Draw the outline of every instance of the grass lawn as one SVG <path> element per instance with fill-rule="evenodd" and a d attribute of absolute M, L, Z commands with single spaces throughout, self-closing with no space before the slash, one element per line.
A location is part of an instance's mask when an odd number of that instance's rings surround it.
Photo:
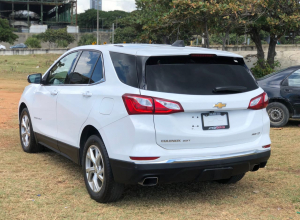
<path fill-rule="evenodd" d="M 34 154 L 27 154 L 22 151 L 19 140 L 17 115 L 19 99 L 24 88 L 28 84 L 26 80 L 28 74 L 35 73 L 43 73 L 59 55 L 32 55 L 28 56 L 0 56 L 0 219 L 138 219 L 300 219 L 300 121 L 293 120 L 281 130 L 277 129 L 271 129 L 272 149 L 272 155 L 267 167 L 256 172 L 248 172 L 244 179 L 235 185 L 221 185 L 214 182 L 199 182 L 162 185 L 155 187 L 144 187 L 137 185 L 126 187 L 123 199 L 115 203 L 109 204 L 100 204 L 90 199 L 84 184 L 81 167 L 61 156 L 51 151 Z"/>

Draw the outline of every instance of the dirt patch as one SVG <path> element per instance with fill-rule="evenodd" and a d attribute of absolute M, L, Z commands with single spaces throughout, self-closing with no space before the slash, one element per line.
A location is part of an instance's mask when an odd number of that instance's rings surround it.
<path fill-rule="evenodd" d="M 20 99 L 21 95 L 21 93 L 14 93 L 2 91 L 0 91 L 0 116 L 1 114 L 0 121 L 0 128 L 17 128 L 18 124 L 17 122 L 18 112 L 18 103 Z"/>

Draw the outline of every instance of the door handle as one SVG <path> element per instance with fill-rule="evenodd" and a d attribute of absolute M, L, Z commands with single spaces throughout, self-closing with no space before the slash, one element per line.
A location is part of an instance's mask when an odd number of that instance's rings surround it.
<path fill-rule="evenodd" d="M 284 91 L 289 93 L 293 92 L 293 90 L 287 89 L 284 90 Z"/>
<path fill-rule="evenodd" d="M 53 90 L 52 92 L 51 90 L 51 95 L 55 96 L 56 94 L 57 96 L 58 92 L 57 90 Z"/>
<path fill-rule="evenodd" d="M 83 95 L 85 97 L 91 97 L 92 95 L 92 93 L 88 91 L 86 92 L 84 92 Z"/>

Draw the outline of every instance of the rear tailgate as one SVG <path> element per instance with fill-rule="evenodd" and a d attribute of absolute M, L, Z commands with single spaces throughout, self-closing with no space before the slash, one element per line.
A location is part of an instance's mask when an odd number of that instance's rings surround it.
<path fill-rule="evenodd" d="M 264 110 L 252 110 L 248 109 L 249 104 L 251 99 L 263 93 L 246 67 L 242 58 L 207 56 L 198 56 L 155 57 L 150 57 L 146 64 L 145 77 L 147 86 L 147 90 L 141 90 L 141 95 L 156 97 L 177 101 L 182 105 L 184 112 L 162 115 L 155 114 L 154 117 L 157 144 L 166 149 L 180 149 L 211 148 L 242 144 L 256 141 L 262 134 L 263 121 L 262 119 Z M 234 91 L 227 91 L 226 88 L 242 88 L 240 92 Z M 216 87 L 221 88 L 225 88 L 225 91 L 215 91 Z"/>
<path fill-rule="evenodd" d="M 252 142 L 256 141 L 262 133 L 263 122 L 262 119 L 262 110 L 248 110 L 249 103 L 252 98 L 262 93 L 261 89 L 254 90 L 256 91 L 240 94 L 232 95 L 228 95 L 220 97 L 214 96 L 192 96 L 168 94 L 143 90 L 141 90 L 142 95 L 158 97 L 173 100 L 180 102 L 185 112 L 166 115 L 154 115 L 154 119 L 156 134 L 156 138 L 157 144 L 166 149 L 181 149 L 208 148 L 228 146 Z M 202 122 L 202 113 L 208 113 L 212 111 L 219 113 L 228 113 L 229 129 L 204 130 Z M 221 109 L 214 108 L 215 104 L 222 102 L 227 106 L 220 110 Z M 224 124 L 219 124 L 220 126 Z"/>

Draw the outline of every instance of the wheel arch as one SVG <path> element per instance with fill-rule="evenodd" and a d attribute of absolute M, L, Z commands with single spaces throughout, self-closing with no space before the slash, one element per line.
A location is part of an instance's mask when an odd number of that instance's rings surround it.
<path fill-rule="evenodd" d="M 103 141 L 102 137 L 99 131 L 94 126 L 90 125 L 86 125 L 83 129 L 81 133 L 79 145 L 80 148 L 79 153 L 79 163 L 81 166 L 82 157 L 84 146 L 88 138 L 92 135 L 96 135 Z"/>
<path fill-rule="evenodd" d="M 276 97 L 272 98 L 269 100 L 269 104 L 270 103 L 278 102 L 284 105 L 288 108 L 290 115 L 290 117 L 294 115 L 294 109 L 291 103 L 287 100 L 282 98 Z"/>
<path fill-rule="evenodd" d="M 20 123 L 20 119 L 21 113 L 25 107 L 26 109 L 27 107 L 27 106 L 23 101 L 19 106 L 19 118 L 18 116 L 19 120 Z"/>

